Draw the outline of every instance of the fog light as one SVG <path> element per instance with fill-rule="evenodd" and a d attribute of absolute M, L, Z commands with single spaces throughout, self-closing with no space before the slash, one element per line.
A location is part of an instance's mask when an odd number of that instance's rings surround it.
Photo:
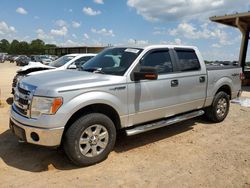
<path fill-rule="evenodd" d="M 39 141 L 39 135 L 37 133 L 33 132 L 32 131 L 31 135 L 30 135 L 34 142 L 35 140 L 36 142 Z"/>

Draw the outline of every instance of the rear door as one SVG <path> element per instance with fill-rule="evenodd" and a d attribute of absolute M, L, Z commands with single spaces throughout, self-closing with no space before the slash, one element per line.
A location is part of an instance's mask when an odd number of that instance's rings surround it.
<path fill-rule="evenodd" d="M 207 75 L 205 66 L 203 62 L 199 62 L 199 58 L 198 58 L 196 53 L 195 50 L 186 48 L 174 48 L 173 50 L 178 68 L 178 72 L 176 80 L 177 80 L 178 84 L 178 103 L 181 105 L 177 105 L 179 109 L 176 109 L 176 112 L 183 112 L 201 108 L 204 106 L 206 95 L 207 79 Z"/>

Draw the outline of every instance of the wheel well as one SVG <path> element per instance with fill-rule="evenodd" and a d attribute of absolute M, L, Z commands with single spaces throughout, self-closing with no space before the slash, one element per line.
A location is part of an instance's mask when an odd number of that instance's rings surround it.
<path fill-rule="evenodd" d="M 220 87 L 216 93 L 216 94 L 222 91 L 228 94 L 230 99 L 231 99 L 231 90 L 230 86 L 226 85 L 224 85 Z"/>
<path fill-rule="evenodd" d="M 82 116 L 91 113 L 101 113 L 109 117 L 113 122 L 117 130 L 121 128 L 121 125 L 119 115 L 116 110 L 112 107 L 108 105 L 104 104 L 92 104 L 94 105 L 89 105 L 81 109 L 74 113 L 68 121 L 65 127 L 64 132 L 65 133 L 70 126 L 78 119 Z"/>

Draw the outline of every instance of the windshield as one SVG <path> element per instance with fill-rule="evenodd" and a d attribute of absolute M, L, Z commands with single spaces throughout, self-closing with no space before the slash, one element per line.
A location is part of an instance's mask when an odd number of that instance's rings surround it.
<path fill-rule="evenodd" d="M 96 56 L 81 66 L 81 70 L 86 71 L 97 73 L 107 74 L 116 75 L 120 75 L 120 76 L 124 74 L 133 62 L 138 56 L 141 53 L 142 49 L 136 48 L 109 48 L 105 50 L 104 50 Z"/>
<path fill-rule="evenodd" d="M 60 67 L 64 65 L 71 60 L 77 56 L 63 56 L 54 61 L 50 63 L 50 66 L 55 67 Z"/>

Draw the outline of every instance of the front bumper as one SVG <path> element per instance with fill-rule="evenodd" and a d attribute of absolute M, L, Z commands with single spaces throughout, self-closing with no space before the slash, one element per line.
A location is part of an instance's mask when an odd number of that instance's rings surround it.
<path fill-rule="evenodd" d="M 61 139 L 63 134 L 64 128 L 65 127 L 58 128 L 54 128 L 50 129 L 46 128 L 39 128 L 26 125 L 23 124 L 11 117 L 10 120 L 10 128 L 13 133 L 20 139 L 20 141 L 38 145 L 54 147 L 55 146 L 59 146 L 61 143 Z"/>

